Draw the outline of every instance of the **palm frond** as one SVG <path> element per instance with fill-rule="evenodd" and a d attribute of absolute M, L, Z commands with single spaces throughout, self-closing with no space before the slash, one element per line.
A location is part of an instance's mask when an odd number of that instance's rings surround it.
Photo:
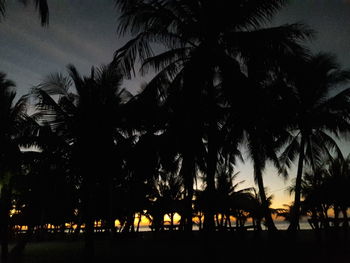
<path fill-rule="evenodd" d="M 34 5 L 36 9 L 37 10 L 38 10 L 42 26 L 47 26 L 49 23 L 49 7 L 47 1 L 47 0 L 17 0 L 20 1 L 22 4 L 27 5 L 29 1 L 31 1 Z"/>
<path fill-rule="evenodd" d="M 114 55 L 114 63 L 119 64 L 124 74 L 127 78 L 131 78 L 131 71 L 135 77 L 136 76 L 134 65 L 139 57 L 141 61 L 150 57 L 154 54 L 149 42 L 150 38 L 153 38 L 153 33 L 149 34 L 148 32 L 143 32 L 131 40 L 127 42 L 124 46 L 117 50 Z"/>
<path fill-rule="evenodd" d="M 58 95 L 67 96 L 68 92 L 72 85 L 72 81 L 67 77 L 65 77 L 61 74 L 57 73 L 55 74 L 51 74 L 44 79 L 38 86 L 36 86 L 32 89 L 32 93 L 36 94 L 36 90 L 40 90 L 43 91 L 49 95 Z"/>
<path fill-rule="evenodd" d="M 300 147 L 298 139 L 298 135 L 294 136 L 291 135 L 288 143 L 287 146 L 282 153 L 279 158 L 282 165 L 278 172 L 284 176 L 288 176 L 288 171 L 286 171 L 290 168 L 294 161 L 297 155 L 300 151 Z"/>
<path fill-rule="evenodd" d="M 35 0 L 35 5 L 37 10 L 38 9 L 41 20 L 41 25 L 44 26 L 49 24 L 49 9 L 48 5 L 47 0 Z"/>
<path fill-rule="evenodd" d="M 246 61 L 252 61 L 256 60 L 262 63 L 274 65 L 274 64 L 278 63 L 285 58 L 292 57 L 307 57 L 309 56 L 307 48 L 301 44 L 304 41 L 311 38 L 314 34 L 312 30 L 302 24 L 292 24 L 275 27 L 244 32 L 234 32 L 225 36 L 226 40 L 228 44 L 228 48 L 233 47 L 239 47 L 242 58 Z M 258 46 L 253 44 L 259 42 Z"/>
<path fill-rule="evenodd" d="M 336 141 L 329 135 L 325 132 L 321 130 L 318 130 L 316 134 L 316 136 L 320 138 L 321 145 L 324 147 L 324 151 L 328 158 L 329 157 L 333 156 L 332 152 L 333 153 L 335 153 L 337 157 L 338 155 L 339 157 L 343 156 L 343 155 Z"/>
<path fill-rule="evenodd" d="M 238 7 L 236 12 L 233 16 L 236 20 L 236 24 L 243 28 L 256 28 L 265 22 L 269 22 L 272 17 L 284 6 L 285 6 L 288 1 L 284 0 L 269 0 L 265 1 L 263 0 L 259 0 L 247 1 L 240 0 L 236 2 Z"/>
<path fill-rule="evenodd" d="M 158 55 L 145 59 L 141 67 L 141 71 L 143 75 L 144 74 L 148 72 L 149 68 L 153 69 L 157 72 L 165 68 L 174 63 L 184 62 L 188 57 L 188 54 L 190 50 L 190 48 L 177 48 L 179 49 L 174 49 L 167 51 L 164 52 Z"/>
<path fill-rule="evenodd" d="M 87 92 L 85 88 L 84 87 L 84 80 L 80 74 L 75 66 L 71 64 L 70 63 L 67 67 L 68 72 L 71 79 L 73 80 L 74 84 L 75 87 L 77 91 L 79 96 L 80 96 L 86 93 Z"/>
<path fill-rule="evenodd" d="M 0 0 L 0 22 L 5 15 L 6 11 L 6 0 Z"/>

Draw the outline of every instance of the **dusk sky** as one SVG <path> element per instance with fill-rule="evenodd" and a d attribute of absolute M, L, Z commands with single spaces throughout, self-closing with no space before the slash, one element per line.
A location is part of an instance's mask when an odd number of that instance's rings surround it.
<path fill-rule="evenodd" d="M 0 23 L 0 71 L 7 73 L 9 78 L 16 82 L 18 95 L 22 95 L 28 92 L 31 87 L 39 83 L 44 77 L 50 73 L 60 72 L 64 73 L 67 64 L 72 63 L 85 75 L 92 66 L 97 66 L 111 61 L 114 51 L 123 45 L 127 39 L 118 37 L 116 31 L 118 12 L 114 9 L 114 0 L 49 0 L 50 14 L 50 26 L 41 28 L 38 16 L 31 5 L 25 7 L 16 0 L 8 0 L 8 6 L 6 20 Z M 302 22 L 307 24 L 318 33 L 316 39 L 308 45 L 315 51 L 322 51 L 331 52 L 337 55 L 340 63 L 346 68 L 350 66 L 350 1 L 342 0 L 295 0 L 276 17 L 273 24 L 277 25 L 285 23 Z M 275 208 L 289 201 L 289 194 L 283 190 L 290 184 L 282 179 L 277 177 L 272 169 L 267 169 L 265 179 L 269 192 L 275 195 Z M 249 165 L 241 165 L 236 169 L 241 170 L 240 178 L 246 180 L 246 186 L 253 185 L 252 172 Z M 142 80 L 136 79 L 125 84 L 134 93 L 139 87 Z M 348 154 L 347 146 L 343 144 L 342 149 Z M 296 176 L 294 170 L 290 177 Z"/>

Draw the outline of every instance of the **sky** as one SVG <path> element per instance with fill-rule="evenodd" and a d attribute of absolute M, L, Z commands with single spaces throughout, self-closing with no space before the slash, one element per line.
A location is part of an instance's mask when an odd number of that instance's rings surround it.
<path fill-rule="evenodd" d="M 38 15 L 32 6 L 25 7 L 16 0 L 8 0 L 8 6 L 6 19 L 0 23 L 0 71 L 5 72 L 17 85 L 18 97 L 25 94 L 35 85 L 39 84 L 44 77 L 51 73 L 60 72 L 64 73 L 68 64 L 74 64 L 82 74 L 87 74 L 92 66 L 97 66 L 110 62 L 115 51 L 127 41 L 127 37 L 119 37 L 116 31 L 118 12 L 114 7 L 114 0 L 48 0 L 50 11 L 50 26 L 41 28 Z M 346 68 L 350 68 L 350 0 L 291 0 L 289 5 L 278 14 L 273 21 L 273 25 L 288 23 L 302 22 L 308 25 L 317 32 L 316 38 L 308 44 L 314 52 L 324 51 L 336 54 L 341 65 Z M 264 178 L 269 191 L 275 196 L 273 207 L 279 207 L 291 201 L 290 196 L 286 190 L 295 176 L 296 170 L 292 169 L 288 180 L 278 177 L 274 169 L 268 166 Z M 246 181 L 242 186 L 250 187 L 254 184 L 251 166 L 248 161 L 244 164 L 238 164 L 236 170 L 240 172 L 239 179 Z M 125 82 L 125 86 L 132 92 L 137 92 L 143 80 L 139 77 L 130 81 Z M 349 153 L 349 143 L 340 142 L 344 154 Z"/>

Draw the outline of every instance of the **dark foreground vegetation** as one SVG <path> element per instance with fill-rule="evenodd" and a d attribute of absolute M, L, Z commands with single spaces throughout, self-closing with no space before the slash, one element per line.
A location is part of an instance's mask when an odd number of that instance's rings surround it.
<path fill-rule="evenodd" d="M 235 260 L 249 263 L 266 262 L 298 262 L 302 263 L 313 262 L 332 262 L 343 263 L 348 262 L 350 254 L 349 248 L 350 242 L 344 232 L 323 232 L 317 233 L 307 230 L 301 230 L 294 241 L 290 239 L 285 232 L 280 233 L 278 237 L 269 238 L 268 233 L 264 232 L 259 235 L 253 232 L 229 233 L 217 233 L 206 234 L 195 231 L 189 235 L 177 232 L 155 233 L 149 232 L 118 235 L 114 240 L 108 240 L 102 236 L 96 236 L 96 262 L 108 262 L 119 261 L 138 262 L 142 261 L 151 262 L 226 262 Z M 10 253 L 11 262 L 34 263 L 50 262 L 54 263 L 63 262 L 71 263 L 76 262 L 84 262 L 83 256 L 84 246 L 83 241 L 64 238 L 52 237 L 51 241 L 42 241 L 30 242 L 23 251 Z"/>
<path fill-rule="evenodd" d="M 312 54 L 307 47 L 307 40 L 313 37 L 313 31 L 305 25 L 297 23 L 272 27 L 268 26 L 274 14 L 287 3 L 282 0 L 234 0 L 228 9 L 226 1 L 181 0 L 116 0 L 116 7 L 121 13 L 118 30 L 121 35 L 129 34 L 131 40 L 117 50 L 110 64 L 92 70 L 88 76 L 82 76 L 76 67 L 68 65 L 68 74 L 52 74 L 32 89 L 30 93 L 15 101 L 14 83 L 0 73 L 0 233 L 3 262 L 20 260 L 21 252 L 23 262 L 99 262 L 126 258 L 130 261 L 173 262 L 225 262 L 232 259 L 249 262 L 345 262 L 349 255 L 347 233 L 349 225 L 348 210 L 350 203 L 350 159 L 343 156 L 335 139 L 345 140 L 350 132 L 350 72 L 341 68 L 332 55 L 326 53 Z M 266 165 L 274 165 L 280 175 L 288 176 L 292 165 L 296 161 L 297 171 L 291 191 L 294 195 L 294 203 L 285 209 L 270 209 L 271 199 L 264 186 L 263 175 Z M 235 170 L 236 161 L 251 159 L 257 188 L 240 189 Z M 145 75 L 150 70 L 156 76 L 135 95 L 129 94 L 123 87 L 123 80 L 133 77 L 138 64 Z M 280 233 L 274 224 L 273 214 L 283 217 L 291 223 L 287 233 Z M 48 23 L 48 7 L 45 0 L 34 1 L 40 12 L 43 24 Z M 150 219 L 153 233 L 138 233 L 141 215 Z M 302 215 L 308 216 L 314 232 L 299 231 L 299 220 Z M 58 239 L 59 234 L 65 236 L 66 224 L 71 225 L 69 239 Z M 101 222 L 103 233 L 94 234 L 94 224 Z M 8 255 L 9 240 L 17 235 L 14 247 Z M 244 232 L 248 218 L 252 223 L 254 231 Z M 177 231 L 163 231 L 166 225 L 179 226 Z M 0 15 L 5 15 L 5 2 L 0 0 Z M 28 228 L 24 234 L 17 234 L 20 225 Z M 175 222 L 175 213 L 181 217 L 180 222 Z M 84 228 L 84 243 L 79 235 Z M 192 231 L 195 223 L 201 231 Z M 169 222 L 164 222 L 164 215 L 169 215 Z M 268 232 L 262 232 L 263 223 L 267 228 Z M 116 227 L 115 220 L 121 224 Z"/>

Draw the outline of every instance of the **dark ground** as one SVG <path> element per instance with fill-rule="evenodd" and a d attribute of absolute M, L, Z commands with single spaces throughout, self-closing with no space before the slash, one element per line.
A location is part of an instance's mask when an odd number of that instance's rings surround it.
<path fill-rule="evenodd" d="M 328 262 L 337 263 L 350 263 L 350 239 L 343 231 L 339 232 L 321 233 L 317 236 L 314 231 L 302 230 L 294 241 L 287 237 L 287 233 L 280 231 L 279 236 L 272 238 L 265 232 L 258 236 L 252 232 L 240 233 L 215 233 L 209 236 L 202 233 L 195 232 L 190 237 L 178 232 L 172 232 L 156 233 L 146 232 L 130 235 L 120 235 L 111 240 L 102 236 L 96 236 L 96 257 L 95 262 L 150 262 L 155 263 L 160 262 L 164 263 L 177 262 L 234 262 L 259 263 L 264 262 L 275 263 L 311 263 L 315 262 L 320 263 Z M 82 262 L 83 244 L 82 240 L 75 241 L 67 239 L 39 242 L 29 242 L 24 250 L 22 255 L 11 262 L 34 263 Z"/>

